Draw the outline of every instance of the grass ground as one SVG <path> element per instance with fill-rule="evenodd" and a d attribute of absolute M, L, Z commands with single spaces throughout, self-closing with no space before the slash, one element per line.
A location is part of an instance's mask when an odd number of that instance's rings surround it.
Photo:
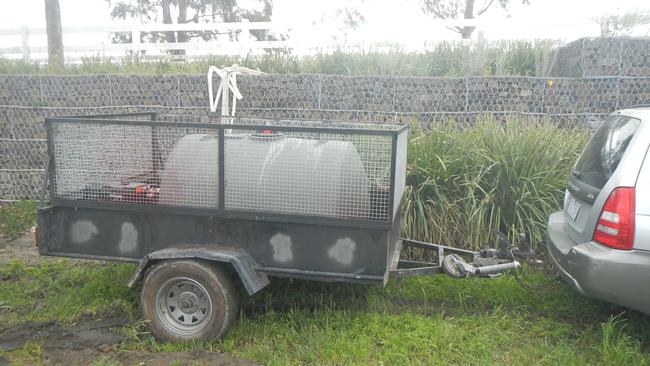
<path fill-rule="evenodd" d="M 230 334 L 221 341 L 198 344 L 168 344 L 156 342 L 147 332 L 138 312 L 138 288 L 129 289 L 124 285 L 135 266 L 126 264 L 108 264 L 57 259 L 30 266 L 16 260 L 0 268 L 0 314 L 3 326 L 53 321 L 69 327 L 87 316 L 97 319 L 118 315 L 126 319 L 126 325 L 120 330 L 124 338 L 117 351 L 177 352 L 182 351 L 217 351 L 271 365 L 328 364 L 480 364 L 645 365 L 650 362 L 650 317 L 580 296 L 559 281 L 547 291 L 532 293 L 520 286 L 511 275 L 490 279 L 453 280 L 445 276 L 413 278 L 392 282 L 387 288 L 277 280 L 262 292 L 245 301 L 240 320 Z M 0 352 L 0 358 L 16 364 L 38 364 L 42 362 L 43 345 L 37 342 L 28 342 L 12 352 Z M 12 216 L 29 217 L 30 205 L 20 204 L 11 209 L 3 208 L 2 220 L 13 222 Z M 96 365 L 115 364 L 109 353 L 105 358 L 97 359 Z M 21 226 L 10 226 L 21 232 L 34 222 L 26 218 Z"/>
<path fill-rule="evenodd" d="M 57 321 L 69 325 L 85 313 L 97 317 L 118 312 L 129 320 L 122 331 L 127 338 L 118 348 L 124 351 L 142 350 L 160 352 L 199 350 L 219 351 L 271 365 L 326 364 L 556 364 L 569 365 L 592 364 L 615 365 L 648 364 L 648 354 L 643 352 L 650 344 L 650 317 L 585 298 L 559 283 L 548 292 L 531 293 L 524 289 L 510 276 L 493 279 L 454 280 L 444 276 L 413 278 L 391 283 L 387 288 L 277 280 L 266 290 L 245 302 L 240 321 L 223 341 L 203 344 L 167 344 L 155 342 L 146 331 L 137 311 L 138 289 L 127 289 L 125 284 L 133 265 L 84 263 L 64 259 L 32 267 L 15 262 L 0 269 L 0 291 L 5 325 L 31 321 Z M 3 357 L 20 362 L 37 362 L 42 354 L 38 343 L 28 343 L 16 351 L 0 353 Z"/>

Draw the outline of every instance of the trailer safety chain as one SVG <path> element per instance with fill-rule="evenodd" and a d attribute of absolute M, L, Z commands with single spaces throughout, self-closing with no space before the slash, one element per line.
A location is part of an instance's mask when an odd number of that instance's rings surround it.
<path fill-rule="evenodd" d="M 523 288 L 533 293 L 544 293 L 549 292 L 557 287 L 560 283 L 558 274 L 551 264 L 546 261 L 534 258 L 523 261 L 525 264 L 513 272 L 513 275 L 518 284 Z M 525 270 L 532 270 L 537 272 L 541 272 L 544 276 L 552 277 L 545 282 L 541 283 L 534 283 L 524 277 Z"/>
<path fill-rule="evenodd" d="M 556 287 L 559 283 L 559 278 L 558 274 L 549 262 L 539 258 L 540 253 L 545 256 L 546 252 L 538 253 L 534 250 L 530 248 L 530 243 L 529 239 L 525 234 L 521 233 L 517 244 L 513 246 L 508 238 L 504 234 L 500 232 L 496 234 L 501 250 L 504 251 L 507 249 L 513 259 L 518 258 L 524 264 L 513 271 L 513 275 L 518 284 L 523 288 L 533 293 L 548 292 Z M 525 272 L 531 270 L 542 273 L 546 277 L 551 277 L 551 279 L 543 283 L 534 283 L 527 279 L 523 276 Z M 544 249 L 547 246 L 543 245 Z"/>
<path fill-rule="evenodd" d="M 508 270 L 512 270 L 514 278 L 521 287 L 533 293 L 547 292 L 553 289 L 559 284 L 557 271 L 547 262 L 539 258 L 539 253 L 530 247 L 530 242 L 527 236 L 523 233 L 519 235 L 518 242 L 514 245 L 506 234 L 497 231 L 491 234 L 497 241 L 497 249 L 489 248 L 474 253 L 473 259 L 470 264 L 457 254 L 446 255 L 441 264 L 445 273 L 456 279 L 472 276 L 493 277 L 501 275 Z M 524 275 L 530 271 L 541 273 L 545 278 L 552 277 L 542 283 L 535 283 Z"/>

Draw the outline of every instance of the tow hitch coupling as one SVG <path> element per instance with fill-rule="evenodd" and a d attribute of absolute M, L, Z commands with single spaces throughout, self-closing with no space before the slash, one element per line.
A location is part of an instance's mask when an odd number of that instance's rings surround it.
<path fill-rule="evenodd" d="M 521 264 L 515 258 L 520 258 L 526 261 L 534 260 L 536 253 L 530 246 L 529 241 L 525 234 L 520 234 L 519 241 L 516 246 L 512 244 L 505 234 L 499 232 L 495 234 L 498 242 L 498 249 L 484 249 L 479 252 L 473 252 L 473 260 L 471 264 L 464 260 L 462 256 L 455 253 L 444 256 L 441 264 L 444 272 L 454 278 L 460 278 L 472 276 L 478 276 L 491 277 L 499 275 L 505 271 L 517 269 Z"/>
<path fill-rule="evenodd" d="M 407 239 L 401 239 L 401 245 L 396 248 L 396 255 L 402 250 L 416 248 L 425 252 L 435 253 L 437 263 L 399 259 L 398 255 L 393 258 L 398 258 L 393 265 L 390 273 L 391 277 L 404 277 L 418 275 L 430 275 L 443 272 L 454 278 L 461 278 L 475 276 L 492 277 L 497 276 L 506 271 L 517 269 L 520 265 L 519 258 L 527 263 L 536 260 L 536 252 L 530 248 L 529 242 L 525 235 L 520 236 L 518 245 L 513 245 L 503 233 L 497 233 L 498 249 L 484 249 L 479 252 L 442 245 Z"/>
<path fill-rule="evenodd" d="M 442 262 L 443 269 L 445 273 L 454 278 L 460 278 L 472 276 L 485 276 L 487 277 L 496 275 L 508 270 L 512 270 L 517 268 L 521 265 L 515 260 L 510 262 L 502 263 L 485 264 L 481 266 L 477 266 L 467 263 L 459 254 L 451 254 L 446 256 L 445 256 Z"/>

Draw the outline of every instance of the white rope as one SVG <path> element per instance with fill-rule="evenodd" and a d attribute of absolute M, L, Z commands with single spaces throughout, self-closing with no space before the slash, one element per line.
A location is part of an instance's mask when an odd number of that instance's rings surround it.
<path fill-rule="evenodd" d="M 263 74 L 262 72 L 243 67 L 236 65 L 228 67 L 218 68 L 214 66 L 210 66 L 207 73 L 210 104 L 210 111 L 216 113 L 220 98 L 221 100 L 221 116 L 235 116 L 237 100 L 243 99 L 243 97 L 237 86 L 237 75 L 259 75 Z M 214 73 L 216 73 L 221 79 L 216 96 L 214 96 L 212 82 Z M 232 110 L 229 106 L 229 93 L 232 92 Z"/>

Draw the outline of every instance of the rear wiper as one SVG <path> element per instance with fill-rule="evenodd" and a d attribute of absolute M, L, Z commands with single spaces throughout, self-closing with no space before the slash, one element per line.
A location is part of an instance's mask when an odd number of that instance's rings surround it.
<path fill-rule="evenodd" d="M 577 170 L 575 168 L 571 170 L 571 174 L 575 177 L 579 179 L 582 173 Z"/>

